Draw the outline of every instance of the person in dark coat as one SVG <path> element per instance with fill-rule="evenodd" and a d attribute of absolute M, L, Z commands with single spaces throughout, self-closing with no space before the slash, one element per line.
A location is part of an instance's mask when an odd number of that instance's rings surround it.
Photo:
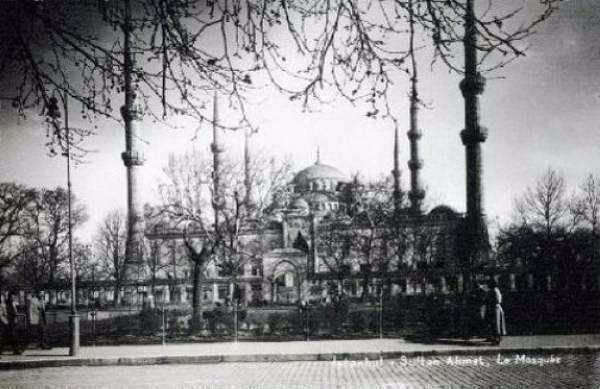
<path fill-rule="evenodd" d="M 479 336 L 483 334 L 487 334 L 487 326 L 485 320 L 485 308 L 487 299 L 487 295 L 486 291 L 479 283 L 475 283 L 469 294 L 467 295 L 465 320 L 466 318 L 464 337 L 466 339 Z"/>
<path fill-rule="evenodd" d="M 8 325 L 9 325 L 7 308 L 5 299 L 0 292 L 0 331 L 2 335 L 0 342 L 0 355 L 3 352 L 5 344 L 10 341 L 8 334 Z"/>
<path fill-rule="evenodd" d="M 489 282 L 488 303 L 486 309 L 486 315 L 488 318 L 490 329 L 490 336 L 489 338 L 494 344 L 499 345 L 502 337 L 506 335 L 505 315 L 502 306 L 502 295 L 496 281 L 492 278 Z"/>
<path fill-rule="evenodd" d="M 473 330 L 473 334 L 479 336 L 485 335 L 487 326 L 486 323 L 487 302 L 486 301 L 487 292 L 481 284 L 477 283 L 474 289 L 472 298 L 471 313 L 472 326 Z"/>
<path fill-rule="evenodd" d="M 0 320 L 2 323 L 2 342 L 0 352 L 3 351 L 4 346 L 10 343 L 14 355 L 22 355 L 23 351 L 19 344 L 16 333 L 16 323 L 18 311 L 16 297 L 13 292 L 10 291 L 5 302 L 3 297 L 0 307 Z"/>

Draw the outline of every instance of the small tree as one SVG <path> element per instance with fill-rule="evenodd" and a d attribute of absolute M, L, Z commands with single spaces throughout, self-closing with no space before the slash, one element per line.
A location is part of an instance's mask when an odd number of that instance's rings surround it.
<path fill-rule="evenodd" d="M 543 230 L 547 238 L 550 239 L 552 235 L 564 222 L 564 218 L 568 211 L 568 203 L 566 197 L 566 192 L 564 176 L 555 169 L 549 168 L 536 182 L 534 187 L 528 187 L 522 197 L 516 200 L 515 207 L 518 216 L 524 224 Z"/>
<path fill-rule="evenodd" d="M 21 240 L 24 234 L 24 226 L 23 219 L 30 211 L 30 207 L 34 205 L 35 191 L 19 184 L 11 183 L 0 183 L 0 284 L 5 284 L 4 275 L 4 270 L 11 265 L 22 252 L 19 248 L 22 244 Z"/>
<path fill-rule="evenodd" d="M 124 281 L 125 251 L 126 230 L 125 216 L 121 210 L 114 210 L 106 215 L 98 229 L 95 239 L 96 256 L 102 270 L 106 274 L 113 283 L 113 304 L 116 306 L 120 304 L 120 291 Z"/>
<path fill-rule="evenodd" d="M 536 182 L 533 187 L 528 187 L 522 196 L 515 200 L 515 210 L 516 220 L 509 226 L 501 231 L 499 238 L 499 246 L 506 246 L 501 249 L 508 253 L 516 259 L 515 254 L 519 253 L 520 260 L 525 261 L 534 274 L 540 280 L 546 274 L 564 266 L 564 260 L 568 258 L 562 255 L 564 246 L 572 226 L 568 224 L 566 219 L 569 210 L 569 206 L 566 196 L 565 182 L 563 176 L 556 170 L 549 168 Z"/>
<path fill-rule="evenodd" d="M 579 191 L 574 197 L 570 204 L 570 211 L 574 218 L 575 224 L 583 224 L 590 228 L 591 234 L 591 247 L 592 263 L 595 263 L 598 249 L 598 237 L 600 233 L 600 178 L 591 174 L 579 185 Z"/>
<path fill-rule="evenodd" d="M 343 281 L 350 275 L 356 261 L 357 261 L 356 254 L 353 250 L 353 231 L 350 223 L 332 221 L 322 223 L 317 227 L 316 244 L 318 254 L 318 258 L 325 267 L 332 279 L 333 284 L 338 290 L 332 291 L 337 301 L 343 299 L 344 295 Z"/>
<path fill-rule="evenodd" d="M 23 259 L 30 264 L 31 268 L 44 269 L 41 278 L 31 278 L 32 282 L 36 282 L 35 287 L 41 287 L 44 283 L 53 286 L 58 279 L 58 273 L 63 262 L 68 261 L 68 232 L 69 228 L 68 207 L 68 193 L 62 188 L 58 187 L 54 190 L 44 189 L 37 191 L 32 205 L 24 218 L 24 239 L 22 250 L 24 254 Z M 76 199 L 72 198 L 71 224 L 74 231 L 86 221 L 87 215 L 84 206 L 78 203 Z M 21 266 L 22 270 L 27 271 L 27 266 Z M 38 265 L 32 265 L 30 261 L 34 261 Z M 29 277 L 25 277 L 25 281 L 29 281 Z"/>
<path fill-rule="evenodd" d="M 166 182 L 159 187 L 163 200 L 159 213 L 165 216 L 168 223 L 181 231 L 181 236 L 192 271 L 193 286 L 192 317 L 192 326 L 194 331 L 201 328 L 202 315 L 201 308 L 202 288 L 208 264 L 212 261 L 226 273 L 233 281 L 245 264 L 257 258 L 257 252 L 262 246 L 261 242 L 247 242 L 242 238 L 246 230 L 259 231 L 266 224 L 262 214 L 267 205 L 266 200 L 283 187 L 283 183 L 287 178 L 288 165 L 262 160 L 266 163 L 255 162 L 250 169 L 252 185 L 259 195 L 257 200 L 249 205 L 244 199 L 244 169 L 241 164 L 231 160 L 225 160 L 220 168 L 219 187 L 218 196 L 214 189 L 215 178 L 211 161 L 194 153 L 189 153 L 179 157 L 172 157 L 165 169 Z"/>
<path fill-rule="evenodd" d="M 377 269 L 377 273 L 382 283 L 390 280 L 389 275 L 390 264 L 394 258 L 393 252 L 390 248 L 390 244 L 395 237 L 394 233 L 389 230 L 395 228 L 392 223 L 397 206 L 402 206 L 402 193 L 398 193 L 388 178 L 361 185 L 356 177 L 352 185 L 353 201 L 350 205 L 350 211 L 353 248 L 360 263 L 363 287 L 362 296 L 363 300 L 367 295 L 370 279 L 375 275 L 374 270 Z"/>

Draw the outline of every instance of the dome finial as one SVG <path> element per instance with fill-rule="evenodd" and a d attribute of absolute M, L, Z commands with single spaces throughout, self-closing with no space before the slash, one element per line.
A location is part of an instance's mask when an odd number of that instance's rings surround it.
<path fill-rule="evenodd" d="M 316 164 L 320 164 L 321 163 L 320 154 L 320 148 L 321 147 L 317 146 L 316 153 Z"/>

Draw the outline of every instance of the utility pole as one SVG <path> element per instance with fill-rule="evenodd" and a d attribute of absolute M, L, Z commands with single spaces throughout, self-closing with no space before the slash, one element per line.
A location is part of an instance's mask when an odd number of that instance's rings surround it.
<path fill-rule="evenodd" d="M 78 356 L 80 348 L 80 333 L 79 318 L 76 307 L 77 302 L 76 293 L 76 276 L 75 265 L 72 250 L 72 211 L 71 196 L 72 190 L 70 168 L 70 142 L 71 144 L 70 129 L 68 119 L 68 96 L 66 91 L 63 93 L 58 93 L 63 103 L 66 144 L 65 155 L 67 159 L 67 177 L 68 231 L 68 254 L 70 269 L 71 297 L 71 311 L 69 316 L 70 340 L 69 356 Z M 56 97 L 50 97 L 47 115 L 51 118 L 58 131 L 60 125 L 58 121 L 61 115 L 58 105 L 58 101 Z"/>
<path fill-rule="evenodd" d="M 68 245 L 71 281 L 71 315 L 69 315 L 71 331 L 71 341 L 69 355 L 72 356 L 78 356 L 80 347 L 80 337 L 79 316 L 76 307 L 77 302 L 76 295 L 76 276 L 74 260 L 72 252 L 72 207 L 71 200 L 72 192 L 70 168 L 70 135 L 68 119 L 68 98 L 65 91 L 63 99 L 65 120 L 65 126 L 67 142 L 66 146 L 67 162 L 68 216 Z"/>

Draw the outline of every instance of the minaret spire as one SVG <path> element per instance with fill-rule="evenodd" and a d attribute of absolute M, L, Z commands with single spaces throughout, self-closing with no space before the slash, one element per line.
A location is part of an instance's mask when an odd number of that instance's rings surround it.
<path fill-rule="evenodd" d="M 411 205 L 411 212 L 415 215 L 420 215 L 422 212 L 422 202 L 425 196 L 425 193 L 421 185 L 419 173 L 423 165 L 422 161 L 419 157 L 419 147 L 418 142 L 422 135 L 418 125 L 419 98 L 417 85 L 418 81 L 417 66 L 414 44 L 414 39 L 415 33 L 414 28 L 415 22 L 414 17 L 413 0 L 409 0 L 409 26 L 410 30 L 409 41 L 409 52 L 412 66 L 410 102 L 409 114 L 410 118 L 410 127 L 407 135 L 410 142 L 410 158 L 408 165 L 411 176 L 411 188 L 409 193 L 409 197 Z"/>
<path fill-rule="evenodd" d="M 213 154 L 213 200 L 216 206 L 220 207 L 222 200 L 221 192 L 222 190 L 220 183 L 221 175 L 222 162 L 221 160 L 224 149 L 221 143 L 219 133 L 220 131 L 218 127 L 219 126 L 218 95 L 215 90 L 213 98 L 213 142 L 211 145 L 211 150 Z M 218 212 L 215 212 L 215 224 L 218 224 Z"/>
<path fill-rule="evenodd" d="M 402 204 L 400 185 L 399 155 L 399 130 L 397 124 L 394 129 L 394 147 L 393 154 L 394 167 L 392 171 L 393 179 L 393 184 L 394 186 L 393 191 L 394 209 L 397 214 L 401 210 Z"/>
<path fill-rule="evenodd" d="M 247 128 L 244 135 L 244 175 L 245 197 L 244 201 L 247 209 L 249 211 L 253 209 L 255 204 L 254 205 L 251 171 L 250 139 L 252 135 L 251 129 Z"/>
<path fill-rule="evenodd" d="M 464 46 L 465 64 L 465 77 L 460 83 L 460 87 L 465 103 L 465 128 L 460 135 L 466 151 L 466 227 L 465 231 L 466 247 L 465 281 L 467 290 L 470 286 L 470 279 L 475 264 L 486 257 L 490 249 L 487 227 L 484 220 L 482 184 L 482 159 L 481 144 L 487 139 L 487 130 L 479 124 L 480 115 L 478 95 L 483 93 L 485 85 L 485 79 L 477 70 L 477 31 L 476 27 L 473 0 L 467 0 L 466 6 Z"/>

